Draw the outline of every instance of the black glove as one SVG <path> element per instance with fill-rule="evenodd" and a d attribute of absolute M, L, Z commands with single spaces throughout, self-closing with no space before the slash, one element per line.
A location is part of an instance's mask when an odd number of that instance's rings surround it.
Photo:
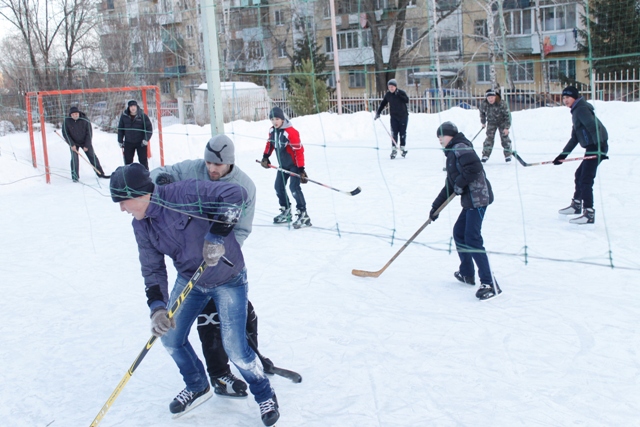
<path fill-rule="evenodd" d="M 562 160 L 566 159 L 568 155 L 563 153 L 562 153 L 559 155 L 553 160 L 553 164 L 556 165 L 560 165 L 563 163 Z"/>
<path fill-rule="evenodd" d="M 300 179 L 302 184 L 304 184 L 308 183 L 308 175 L 307 175 L 304 167 L 300 167 L 299 170 Z"/>
<path fill-rule="evenodd" d="M 260 161 L 261 166 L 267 169 L 269 169 L 271 164 L 269 158 L 266 156 L 264 156 L 261 162 Z"/>
<path fill-rule="evenodd" d="M 118 143 L 120 147 L 120 148 L 124 148 L 124 142 L 119 141 Z"/>
<path fill-rule="evenodd" d="M 173 183 L 175 181 L 172 175 L 168 173 L 164 172 L 159 174 L 156 178 L 155 182 L 156 184 L 161 186 Z"/>
<path fill-rule="evenodd" d="M 429 218 L 433 221 L 437 220 L 437 219 L 439 216 L 439 214 L 436 214 L 436 212 L 438 208 L 434 207 L 433 206 L 429 214 Z"/>
<path fill-rule="evenodd" d="M 374 120 L 376 120 L 380 118 L 380 114 L 378 112 L 375 116 Z"/>

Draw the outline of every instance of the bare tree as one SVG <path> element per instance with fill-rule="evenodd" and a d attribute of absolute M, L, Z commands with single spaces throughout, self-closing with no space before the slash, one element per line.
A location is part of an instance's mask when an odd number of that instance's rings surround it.
<path fill-rule="evenodd" d="M 96 44 L 92 43 L 94 30 L 98 22 L 96 18 L 95 10 L 97 6 L 95 0 L 60 0 L 60 5 L 63 16 L 61 32 L 64 39 L 64 47 L 65 55 L 64 68 L 66 72 L 67 82 L 68 88 L 73 86 L 75 62 L 74 57 L 84 49 L 95 48 Z"/>

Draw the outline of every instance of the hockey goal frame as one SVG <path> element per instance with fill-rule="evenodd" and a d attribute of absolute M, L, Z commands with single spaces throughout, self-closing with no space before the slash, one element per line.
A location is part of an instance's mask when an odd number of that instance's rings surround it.
<path fill-rule="evenodd" d="M 156 85 L 147 85 L 145 86 L 135 86 L 111 88 L 76 89 L 28 92 L 25 95 L 25 102 L 27 113 L 27 117 L 28 129 L 31 147 L 32 164 L 34 168 L 37 168 L 36 152 L 34 133 L 34 126 L 32 112 L 32 99 L 36 97 L 39 118 L 46 178 L 46 183 L 50 184 L 50 177 L 51 173 L 49 164 L 45 122 L 45 114 L 43 98 L 49 96 L 100 93 L 127 92 L 141 91 L 143 113 L 148 114 L 148 100 L 147 91 L 151 90 L 156 92 L 154 97 L 156 106 L 158 135 L 161 166 L 164 166 L 164 156 L 163 137 L 161 117 L 161 101 L 160 88 Z"/>

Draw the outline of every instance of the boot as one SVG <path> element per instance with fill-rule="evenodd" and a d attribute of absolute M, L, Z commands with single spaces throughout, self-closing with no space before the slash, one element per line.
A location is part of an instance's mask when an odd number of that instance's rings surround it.
<path fill-rule="evenodd" d="M 292 217 L 290 208 L 280 207 L 280 214 L 276 216 L 273 220 L 274 224 L 286 223 L 291 222 Z"/>
<path fill-rule="evenodd" d="M 592 208 L 585 208 L 582 215 L 569 221 L 572 224 L 593 224 L 595 221 L 595 210 Z"/>
<path fill-rule="evenodd" d="M 578 215 L 581 213 L 582 209 L 582 200 L 574 199 L 572 199 L 571 205 L 566 208 L 559 210 L 558 213 L 562 215 Z"/>
<path fill-rule="evenodd" d="M 310 221 L 310 218 L 307 213 L 306 210 L 302 210 L 298 209 L 297 212 L 297 219 L 292 224 L 295 229 L 298 229 L 304 227 L 309 227 L 312 225 Z"/>

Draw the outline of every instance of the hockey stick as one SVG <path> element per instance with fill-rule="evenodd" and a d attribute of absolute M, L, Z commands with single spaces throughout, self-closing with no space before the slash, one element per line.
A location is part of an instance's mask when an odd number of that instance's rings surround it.
<path fill-rule="evenodd" d="M 546 161 L 534 163 L 526 163 L 514 150 L 513 154 L 521 165 L 525 167 L 526 167 L 549 164 L 553 164 L 554 161 Z M 559 160 L 562 162 L 565 162 L 582 160 L 586 160 L 593 159 L 597 158 L 597 155 L 592 155 L 588 156 Z"/>
<path fill-rule="evenodd" d="M 87 163 L 92 167 L 98 176 L 101 176 L 106 175 L 96 169 L 83 154 L 83 150 L 81 149 L 77 149 L 76 153 Z M 54 133 L 57 135 L 66 142 L 68 142 L 56 131 L 58 130 L 54 130 Z"/>
<path fill-rule="evenodd" d="M 259 351 L 257 347 L 257 344 L 254 338 L 251 334 L 246 334 L 247 340 L 249 345 L 256 354 L 260 360 L 263 366 L 264 372 L 267 374 L 275 374 L 291 380 L 291 381 L 295 383 L 299 383 L 303 380 L 299 373 L 289 370 L 277 367 L 274 364 L 271 360 L 263 356 Z"/>
<path fill-rule="evenodd" d="M 485 127 L 482 127 L 479 131 L 473 138 L 470 142 L 473 142 L 478 136 L 482 131 L 483 129 L 484 131 Z"/>
<path fill-rule="evenodd" d="M 361 187 L 358 186 L 357 188 L 351 191 L 344 191 L 313 180 L 308 178 L 307 179 L 308 181 L 313 183 L 324 187 L 341 193 L 346 195 L 353 196 L 358 195 L 361 191 Z M 273 165 L 269 164 L 269 167 L 288 174 L 301 179 L 300 175 Z M 255 161 L 258 163 L 261 163 L 260 159 Z"/>
<path fill-rule="evenodd" d="M 389 266 L 408 246 L 432 221 L 430 217 L 410 238 L 400 249 L 380 270 L 376 271 L 369 271 L 354 269 L 352 270 L 352 274 L 356 276 L 363 277 L 379 277 Z M 436 210 L 434 214 L 439 215 L 442 210 L 455 198 L 456 194 L 454 193 Z"/>
<path fill-rule="evenodd" d="M 380 121 L 381 124 L 391 139 L 393 144 L 397 151 L 400 148 L 398 144 L 389 131 L 382 121 Z M 374 120 L 375 122 L 375 119 Z"/>
<path fill-rule="evenodd" d="M 157 339 L 156 335 L 152 335 L 129 369 L 114 390 L 100 411 L 89 427 L 94 427 L 98 425 L 106 413 L 112 405 L 133 374 L 153 345 Z M 200 265 L 168 312 L 166 316 L 170 319 L 174 317 L 176 312 L 203 274 L 207 267 L 207 265 L 204 260 Z M 234 266 L 227 258 L 221 257 L 222 261 L 229 266 Z"/>

